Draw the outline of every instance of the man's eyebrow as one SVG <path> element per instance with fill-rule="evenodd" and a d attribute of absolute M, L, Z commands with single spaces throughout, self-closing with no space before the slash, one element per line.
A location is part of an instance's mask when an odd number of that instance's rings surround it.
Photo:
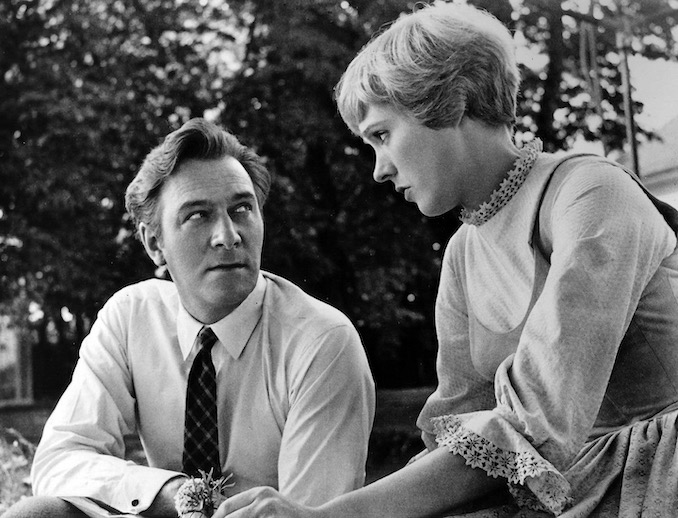
<path fill-rule="evenodd" d="M 183 211 L 198 207 L 203 207 L 211 202 L 204 199 L 196 199 L 194 200 L 189 200 L 181 204 L 178 211 Z"/>
<path fill-rule="evenodd" d="M 208 206 L 213 204 L 213 200 L 199 198 L 185 201 L 179 207 L 178 211 L 183 211 Z M 256 200 L 256 195 L 253 191 L 246 189 L 234 192 L 229 195 L 229 203 L 235 203 L 246 200 Z"/>
<path fill-rule="evenodd" d="M 238 191 L 234 193 L 231 197 L 231 200 L 234 201 L 249 200 L 256 199 L 256 195 L 253 191 L 249 190 L 241 190 L 243 191 Z"/>

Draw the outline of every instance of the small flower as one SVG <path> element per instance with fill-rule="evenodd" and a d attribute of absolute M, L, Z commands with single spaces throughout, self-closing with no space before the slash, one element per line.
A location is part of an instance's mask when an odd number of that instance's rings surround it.
<path fill-rule="evenodd" d="M 235 483 L 229 482 L 233 475 L 232 474 L 215 480 L 211 469 L 209 473 L 200 470 L 201 478 L 195 478 L 189 479 L 181 486 L 174 499 L 176 509 L 180 518 L 209 518 L 225 498 L 223 493 L 226 488 L 235 486 Z"/>

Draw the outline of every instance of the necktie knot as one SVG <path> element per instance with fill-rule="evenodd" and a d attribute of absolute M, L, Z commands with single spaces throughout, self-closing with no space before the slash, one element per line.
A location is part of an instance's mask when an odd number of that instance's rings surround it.
<path fill-rule="evenodd" d="M 199 333 L 198 338 L 199 352 L 203 350 L 210 351 L 212 347 L 216 342 L 217 338 L 215 334 L 211 328 L 207 327 L 203 327 Z"/>

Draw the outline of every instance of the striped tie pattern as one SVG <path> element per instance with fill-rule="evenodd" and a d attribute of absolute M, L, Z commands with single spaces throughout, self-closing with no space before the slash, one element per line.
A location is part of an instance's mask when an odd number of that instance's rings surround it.
<path fill-rule="evenodd" d="M 221 476 L 221 471 L 219 455 L 216 386 L 216 373 L 211 357 L 211 349 L 218 339 L 209 327 L 203 327 L 198 336 L 199 349 L 189 374 L 186 399 L 183 463 L 183 471 L 190 476 L 199 476 L 199 470 L 207 472 L 214 470 L 215 477 Z"/>

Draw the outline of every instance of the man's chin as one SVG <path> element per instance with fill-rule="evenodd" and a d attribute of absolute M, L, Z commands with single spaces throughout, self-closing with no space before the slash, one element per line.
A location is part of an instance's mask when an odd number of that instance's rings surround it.
<path fill-rule="evenodd" d="M 252 292 L 256 285 L 257 278 L 251 276 L 248 271 L 247 276 L 243 275 L 232 274 L 228 275 L 228 282 L 220 282 L 216 279 L 205 287 L 206 292 L 211 292 L 210 300 L 214 301 L 214 304 L 220 306 L 226 305 L 236 307 L 240 305 Z"/>

